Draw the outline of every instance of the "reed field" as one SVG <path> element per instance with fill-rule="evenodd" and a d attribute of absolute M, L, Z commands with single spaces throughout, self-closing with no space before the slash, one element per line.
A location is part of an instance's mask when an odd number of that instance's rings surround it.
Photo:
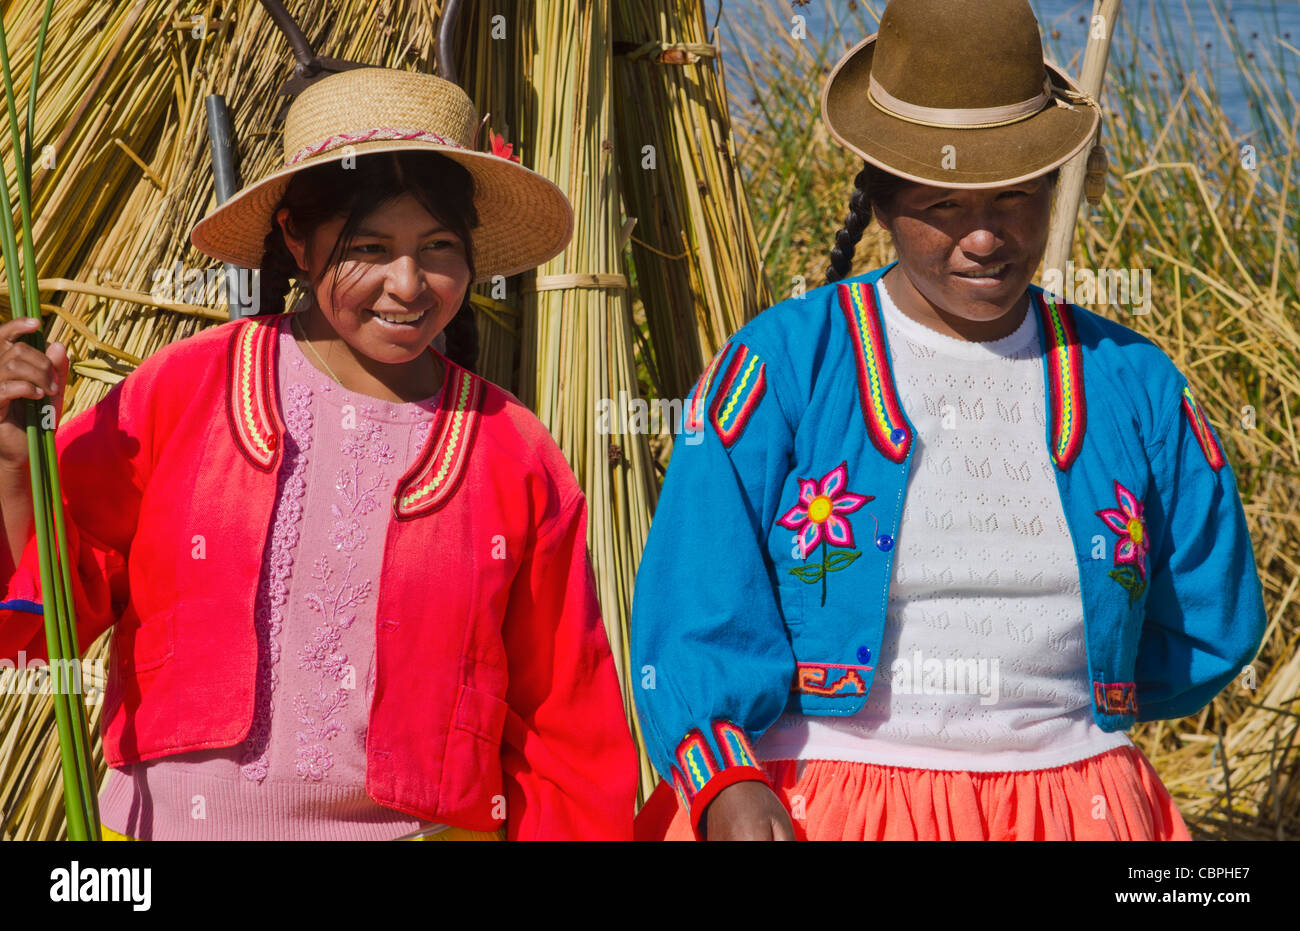
<path fill-rule="evenodd" d="M 715 0 L 502 0 L 465 6 L 456 32 L 457 79 L 527 166 L 556 181 L 574 204 L 576 236 L 566 252 L 497 293 L 479 292 L 480 372 L 527 402 L 554 434 L 588 496 L 590 547 L 600 601 L 629 712 L 639 678 L 629 667 L 627 628 L 636 571 L 671 448 L 671 434 L 601 426 L 596 412 L 602 399 L 682 399 L 709 358 L 740 325 L 799 285 L 820 286 L 860 163 L 831 142 L 818 116 L 821 82 L 845 49 L 873 30 L 879 4 L 847 3 L 830 36 L 792 40 L 786 2 L 726 0 L 715 29 Z M 1133 733 L 1175 797 L 1194 835 L 1209 838 L 1291 838 L 1300 833 L 1298 530 L 1300 351 L 1296 100 L 1268 69 L 1296 74 L 1300 52 L 1280 42 L 1273 57 L 1247 55 L 1225 16 L 1217 41 L 1238 49 L 1242 71 L 1253 81 L 1252 125 L 1233 125 L 1203 70 L 1158 41 L 1147 49 L 1120 23 L 1102 100 L 1111 177 L 1103 204 L 1081 211 L 1072 256 L 1079 268 L 1150 268 L 1153 310 L 1122 321 L 1154 339 L 1188 375 L 1236 470 L 1255 545 L 1271 625 L 1253 670 L 1195 718 L 1141 725 Z M 188 244 L 189 229 L 215 204 L 204 103 L 209 93 L 226 95 L 242 185 L 281 162 L 277 91 L 295 63 L 288 46 L 256 0 L 57 0 L 43 61 L 34 137 L 42 155 L 33 179 L 37 263 L 48 339 L 66 342 L 74 362 L 64 417 L 86 410 L 158 347 L 229 319 L 215 288 L 159 295 L 155 279 L 167 270 L 220 268 Z M 65 837 L 58 750 L 49 696 L 22 694 L 14 671 L 0 671 L 0 840 Z M 437 73 L 435 41 L 442 0 L 289 0 L 285 4 L 321 56 Z M 2 4 L 18 96 L 23 96 L 43 0 L 9 0 Z M 891 248 L 872 226 L 857 249 L 857 273 L 890 261 Z M 98 775 L 105 773 L 98 737 L 99 703 L 89 705 Z M 108 636 L 82 653 L 107 668 Z M 642 799 L 656 779 L 642 756 Z M 1255 167 L 1243 167 L 1242 146 L 1254 145 Z M 10 313 L 0 281 L 0 317 Z"/>

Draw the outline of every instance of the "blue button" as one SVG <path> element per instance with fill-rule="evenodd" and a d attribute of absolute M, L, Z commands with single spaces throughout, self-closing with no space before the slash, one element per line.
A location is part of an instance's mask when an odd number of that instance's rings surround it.
<path fill-rule="evenodd" d="M 865 665 L 870 662 L 871 652 L 869 648 L 865 646 L 859 646 L 857 653 L 858 662 Z"/>
<path fill-rule="evenodd" d="M 883 551 L 888 551 L 893 548 L 894 540 L 890 535 L 882 534 L 876 538 L 876 545 Z"/>
<path fill-rule="evenodd" d="M 900 444 L 903 442 L 907 435 L 905 430 L 901 428 L 895 428 L 891 433 L 891 440 L 896 444 Z"/>

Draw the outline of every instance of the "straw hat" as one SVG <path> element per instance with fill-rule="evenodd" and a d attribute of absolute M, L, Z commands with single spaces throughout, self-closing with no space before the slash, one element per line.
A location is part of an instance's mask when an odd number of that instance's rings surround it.
<path fill-rule="evenodd" d="M 1038 25 L 1027 0 L 891 0 L 881 15 L 879 31 L 856 45 L 837 64 L 824 85 L 821 101 L 823 118 L 834 139 L 870 163 L 912 181 L 949 188 L 979 188 L 1006 185 L 1042 175 L 1063 164 L 1093 140 L 1100 123 L 1100 106 L 1063 72 L 1044 61 Z"/>
<path fill-rule="evenodd" d="M 573 211 L 566 197 L 553 182 L 508 158 L 508 153 L 479 152 L 472 148 L 479 117 L 470 99 L 458 85 L 432 75 L 392 69 L 365 67 L 332 74 L 308 86 L 293 102 L 286 117 L 283 136 L 283 167 L 250 184 L 203 218 L 190 233 L 193 244 L 209 256 L 251 269 L 259 268 L 275 210 L 293 175 L 306 168 L 375 153 L 402 151 L 434 151 L 459 163 L 473 175 L 479 224 L 471 233 L 477 283 L 496 275 L 511 276 L 545 263 L 565 248 L 573 232 Z"/>

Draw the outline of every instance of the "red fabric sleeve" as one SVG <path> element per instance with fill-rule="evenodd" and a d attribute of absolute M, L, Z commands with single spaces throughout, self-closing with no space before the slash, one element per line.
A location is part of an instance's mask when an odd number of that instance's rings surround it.
<path fill-rule="evenodd" d="M 79 648 L 81 654 L 117 620 L 128 598 L 126 560 L 139 512 L 144 473 L 150 452 L 144 399 L 149 379 L 136 373 L 114 386 L 98 404 L 58 425 L 55 436 Z M 38 543 L 34 533 L 7 582 L 0 606 L 0 659 L 17 661 L 21 651 L 29 658 L 49 659 L 44 626 Z"/>
<path fill-rule="evenodd" d="M 638 765 L 605 628 L 602 621 L 586 541 L 586 500 L 580 492 L 540 533 L 532 552 L 521 566 L 511 592 L 504 632 L 509 667 L 508 706 L 502 752 L 506 799 L 506 830 L 508 840 L 545 839 L 632 840 Z"/>

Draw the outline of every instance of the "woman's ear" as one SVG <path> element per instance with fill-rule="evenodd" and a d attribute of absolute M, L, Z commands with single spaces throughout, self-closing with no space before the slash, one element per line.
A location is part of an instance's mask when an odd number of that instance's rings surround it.
<path fill-rule="evenodd" d="M 275 220 L 281 228 L 286 246 L 293 257 L 299 269 L 305 273 L 309 270 L 307 259 L 307 244 L 305 240 L 296 236 L 292 229 L 289 208 L 283 207 L 275 213 Z"/>

